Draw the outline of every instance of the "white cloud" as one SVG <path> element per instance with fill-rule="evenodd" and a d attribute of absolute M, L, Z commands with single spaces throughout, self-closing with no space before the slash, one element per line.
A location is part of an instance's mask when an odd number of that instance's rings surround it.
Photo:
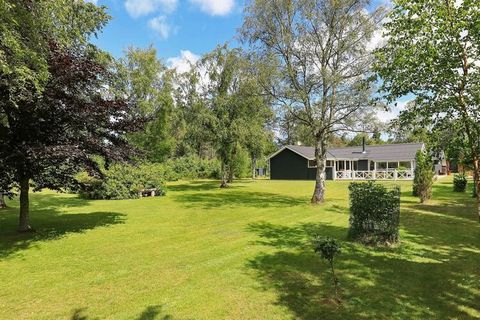
<path fill-rule="evenodd" d="M 390 106 L 389 110 L 388 111 L 382 110 L 377 112 L 377 116 L 380 121 L 387 123 L 396 118 L 399 116 L 400 112 L 406 110 L 408 103 L 409 103 L 414 100 L 407 100 L 403 101 L 397 101 L 396 106 Z"/>
<path fill-rule="evenodd" d="M 187 50 L 183 50 L 180 52 L 180 56 L 168 58 L 167 62 L 171 68 L 176 69 L 178 73 L 184 73 L 190 71 L 192 65 L 196 63 L 200 58 L 201 57 Z"/>
<path fill-rule="evenodd" d="M 372 51 L 384 45 L 386 41 L 385 37 L 383 35 L 384 30 L 383 29 L 379 29 L 374 32 L 372 37 L 368 43 L 367 44 L 366 48 L 368 51 Z"/>
<path fill-rule="evenodd" d="M 130 16 L 134 18 L 154 13 L 160 11 L 167 13 L 173 12 L 176 8 L 179 0 L 125 0 L 125 7 Z"/>
<path fill-rule="evenodd" d="M 172 29 L 172 27 L 168 24 L 167 19 L 165 16 L 159 16 L 149 20 L 148 24 L 150 28 L 158 33 L 162 39 L 167 39 L 171 33 Z"/>
<path fill-rule="evenodd" d="M 210 15 L 215 16 L 223 16 L 229 14 L 233 9 L 235 4 L 235 0 L 190 0 L 190 2 L 199 6 L 202 11 Z"/>

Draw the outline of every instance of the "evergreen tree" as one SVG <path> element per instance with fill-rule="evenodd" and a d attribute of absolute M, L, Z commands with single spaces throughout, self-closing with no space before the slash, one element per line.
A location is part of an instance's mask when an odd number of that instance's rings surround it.
<path fill-rule="evenodd" d="M 416 155 L 416 165 L 414 173 L 413 190 L 412 194 L 420 198 L 420 202 L 423 203 L 432 197 L 432 189 L 434 173 L 433 170 L 433 164 L 429 156 L 423 151 L 419 150 Z"/>

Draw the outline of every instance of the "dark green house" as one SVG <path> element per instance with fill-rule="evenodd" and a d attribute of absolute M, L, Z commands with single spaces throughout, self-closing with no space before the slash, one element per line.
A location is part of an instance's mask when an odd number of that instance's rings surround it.
<path fill-rule="evenodd" d="M 417 151 L 425 148 L 424 143 L 407 143 L 403 144 L 392 144 L 368 146 L 337 148 L 327 150 L 326 173 L 327 180 L 413 180 L 413 171 L 415 167 L 415 156 Z M 276 180 L 314 180 L 316 173 L 315 151 L 313 147 L 288 145 L 282 148 L 268 158 L 270 163 L 270 178 Z"/>

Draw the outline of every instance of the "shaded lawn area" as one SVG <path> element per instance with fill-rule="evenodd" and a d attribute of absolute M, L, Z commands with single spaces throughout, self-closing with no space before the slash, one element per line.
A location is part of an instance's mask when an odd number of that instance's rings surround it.
<path fill-rule="evenodd" d="M 17 223 L 16 202 L 9 202 L 11 209 L 0 211 L 0 319 L 304 319 L 480 319 L 480 227 L 474 212 L 474 201 L 469 194 L 453 193 L 450 178 L 434 184 L 434 200 L 422 206 L 410 194 L 411 183 L 402 181 L 401 246 L 397 248 L 368 248 L 346 241 L 348 222 L 347 182 L 327 182 L 327 203 L 317 207 L 307 204 L 314 182 L 300 181 L 239 181 L 228 189 L 219 189 L 216 181 L 177 182 L 170 184 L 167 197 L 119 201 L 85 201 L 75 196 L 45 192 L 32 195 L 32 224 L 37 230 L 37 234 L 19 235 L 14 232 Z M 341 307 L 331 304 L 328 299 L 332 295 L 331 277 L 326 263 L 313 254 L 308 241 L 315 234 L 332 236 L 342 240 L 344 249 L 337 262 L 343 300 Z"/>

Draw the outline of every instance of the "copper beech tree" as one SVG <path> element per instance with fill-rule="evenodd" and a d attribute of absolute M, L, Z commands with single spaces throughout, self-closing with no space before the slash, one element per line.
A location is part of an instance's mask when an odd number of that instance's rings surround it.
<path fill-rule="evenodd" d="M 49 77 L 42 91 L 32 90 L 28 93 L 16 98 L 14 103 L 2 98 L 0 105 L 0 114 L 2 118 L 0 126 L 0 172 L 12 173 L 12 182 L 18 187 L 20 200 L 19 231 L 26 232 L 32 230 L 29 219 L 29 191 L 32 185 L 36 191 L 44 188 L 61 189 L 75 183 L 74 176 L 79 170 L 86 170 L 93 174 L 101 174 L 94 157 L 99 156 L 109 162 L 129 160 L 135 152 L 125 139 L 126 134 L 142 128 L 145 121 L 139 114 L 136 106 L 110 93 L 109 86 L 112 76 L 105 64 L 100 62 L 99 53 L 90 47 L 80 47 L 70 50 L 51 43 L 47 60 Z M 0 96 L 5 97 L 15 95 L 11 87 L 1 81 Z"/>

